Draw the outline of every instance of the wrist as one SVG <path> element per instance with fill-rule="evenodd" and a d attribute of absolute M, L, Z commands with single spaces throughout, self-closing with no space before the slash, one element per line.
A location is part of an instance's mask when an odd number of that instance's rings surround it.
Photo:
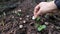
<path fill-rule="evenodd" d="M 54 2 L 55 1 L 51 1 L 50 4 L 52 8 L 53 9 L 57 9 L 57 7 Z"/>

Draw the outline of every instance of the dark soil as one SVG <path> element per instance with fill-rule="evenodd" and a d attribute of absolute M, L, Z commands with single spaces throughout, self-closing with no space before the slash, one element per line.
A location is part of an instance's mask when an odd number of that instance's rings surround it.
<path fill-rule="evenodd" d="M 10 5 L 6 8 L 5 6 L 2 10 L 0 7 L 0 12 L 1 10 L 0 15 L 0 34 L 60 34 L 60 12 L 59 11 L 55 13 L 48 13 L 41 16 L 40 15 L 41 21 L 39 23 L 40 25 L 45 24 L 46 21 L 47 23 L 49 24 L 45 26 L 47 26 L 46 29 L 43 30 L 39 32 L 35 26 L 36 23 L 38 23 L 34 20 L 32 20 L 33 12 L 35 6 L 40 2 L 42 1 L 36 0 L 19 0 L 16 2 L 11 3 L 13 2 L 9 2 L 13 5 L 10 6 Z M 18 26 L 23 25 L 23 27 L 21 28 Z M 21 8 L 21 12 L 17 10 L 20 10 Z M 7 3 L 9 4 L 8 1 Z M 43 1 L 45 0 L 41 0 Z M 24 22 L 25 20 L 25 24 Z M 3 2 L 3 4 L 4 4 L 4 3 Z M 12 7 L 11 8 L 11 6 L 12 6 Z M 51 14 L 52 14 L 52 15 L 51 16 Z"/>

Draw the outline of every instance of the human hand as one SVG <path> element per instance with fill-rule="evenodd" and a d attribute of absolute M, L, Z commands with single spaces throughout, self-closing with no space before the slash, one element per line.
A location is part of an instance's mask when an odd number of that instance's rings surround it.
<path fill-rule="evenodd" d="M 35 18 L 42 14 L 50 12 L 54 12 L 52 11 L 58 8 L 56 6 L 54 2 L 55 1 L 50 1 L 52 2 L 42 2 L 37 5 L 34 10 L 34 16 Z"/>

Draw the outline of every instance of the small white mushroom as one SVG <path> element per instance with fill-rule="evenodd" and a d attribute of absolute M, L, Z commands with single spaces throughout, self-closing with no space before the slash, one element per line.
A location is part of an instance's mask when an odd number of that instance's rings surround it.
<path fill-rule="evenodd" d="M 54 28 L 54 26 L 51 26 L 51 28 Z"/>
<path fill-rule="evenodd" d="M 17 13 L 17 11 L 14 12 Z"/>
<path fill-rule="evenodd" d="M 56 29 L 60 29 L 60 27 L 59 26 L 55 26 Z"/>
<path fill-rule="evenodd" d="M 14 16 L 11 17 L 14 18 Z"/>
<path fill-rule="evenodd" d="M 19 19 L 22 20 L 22 18 Z"/>
<path fill-rule="evenodd" d="M 23 22 L 24 23 L 26 23 L 25 19 Z"/>
<path fill-rule="evenodd" d="M 19 25 L 19 28 L 23 28 L 23 25 Z"/>
<path fill-rule="evenodd" d="M 30 15 L 25 16 L 28 18 L 29 16 Z"/>
<path fill-rule="evenodd" d="M 33 15 L 32 19 L 34 20 L 35 18 Z"/>
<path fill-rule="evenodd" d="M 12 29 L 11 34 L 13 31 Z"/>
<path fill-rule="evenodd" d="M 3 14 L 6 15 L 5 11 Z"/>
<path fill-rule="evenodd" d="M 20 12 L 21 12 L 21 9 L 17 10 Z"/>
<path fill-rule="evenodd" d="M 46 22 L 44 23 L 47 25 L 50 23 Z"/>

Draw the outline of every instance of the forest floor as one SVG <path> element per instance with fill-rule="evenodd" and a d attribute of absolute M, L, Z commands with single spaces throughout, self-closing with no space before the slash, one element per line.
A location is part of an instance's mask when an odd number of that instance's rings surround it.
<path fill-rule="evenodd" d="M 11 8 L 14 10 L 10 10 L 10 8 L 8 12 L 8 9 L 4 9 L 7 11 L 2 13 L 4 14 L 2 15 L 0 15 L 0 34 L 60 34 L 60 12 L 52 13 L 48 13 L 40 16 L 40 21 L 38 23 L 41 25 L 46 25 L 46 28 L 41 31 L 38 31 L 38 27 L 37 29 L 36 24 L 37 22 L 36 21 L 32 19 L 34 7 L 36 6 L 38 1 L 37 2 L 34 0 L 21 0 L 17 2 L 18 4 L 19 5 L 15 8 Z"/>

